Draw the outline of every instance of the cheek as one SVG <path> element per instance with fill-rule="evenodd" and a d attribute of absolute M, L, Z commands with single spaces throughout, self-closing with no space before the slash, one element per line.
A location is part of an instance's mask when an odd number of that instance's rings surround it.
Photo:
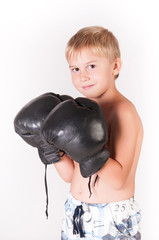
<path fill-rule="evenodd" d="M 111 69 L 104 69 L 106 70 L 102 72 L 101 75 L 101 80 L 103 84 L 105 83 L 106 84 L 107 82 L 107 85 L 112 77 L 112 74 L 110 70 Z"/>
<path fill-rule="evenodd" d="M 78 87 L 78 83 L 77 78 L 73 77 L 72 78 L 72 83 L 76 89 Z"/>

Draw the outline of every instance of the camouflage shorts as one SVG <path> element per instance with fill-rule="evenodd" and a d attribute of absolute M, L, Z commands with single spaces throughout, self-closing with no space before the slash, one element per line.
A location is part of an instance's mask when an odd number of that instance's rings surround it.
<path fill-rule="evenodd" d="M 98 204 L 90 204 L 78 201 L 69 193 L 68 197 L 65 203 L 65 213 L 62 222 L 61 240 L 76 240 L 80 239 L 91 240 L 100 240 L 98 239 L 107 240 L 140 240 L 141 238 L 140 228 L 141 212 L 139 207 L 137 203 L 134 199 L 134 197 L 126 200 L 112 203 Z"/>

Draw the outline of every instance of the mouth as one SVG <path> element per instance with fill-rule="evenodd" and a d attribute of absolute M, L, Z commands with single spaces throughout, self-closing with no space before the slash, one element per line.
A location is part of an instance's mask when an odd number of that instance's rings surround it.
<path fill-rule="evenodd" d="M 96 84 L 92 84 L 90 85 L 85 86 L 81 87 L 85 90 L 88 90 L 94 86 Z"/>

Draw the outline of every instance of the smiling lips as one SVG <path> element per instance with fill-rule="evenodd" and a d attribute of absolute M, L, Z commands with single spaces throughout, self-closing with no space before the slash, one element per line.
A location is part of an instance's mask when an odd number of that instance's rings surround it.
<path fill-rule="evenodd" d="M 88 90 L 96 84 L 92 84 L 90 85 L 85 86 L 81 87 L 85 90 Z"/>

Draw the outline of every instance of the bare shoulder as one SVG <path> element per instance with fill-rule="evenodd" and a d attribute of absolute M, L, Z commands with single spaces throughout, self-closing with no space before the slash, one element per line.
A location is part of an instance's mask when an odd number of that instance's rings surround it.
<path fill-rule="evenodd" d="M 129 120 L 129 122 L 133 122 L 133 123 L 136 127 L 138 130 L 143 132 L 143 126 L 142 121 L 138 112 L 135 106 L 131 101 L 124 97 L 114 105 L 113 117 L 114 119 L 118 119 L 124 122 L 125 122 L 125 125 Z"/>

